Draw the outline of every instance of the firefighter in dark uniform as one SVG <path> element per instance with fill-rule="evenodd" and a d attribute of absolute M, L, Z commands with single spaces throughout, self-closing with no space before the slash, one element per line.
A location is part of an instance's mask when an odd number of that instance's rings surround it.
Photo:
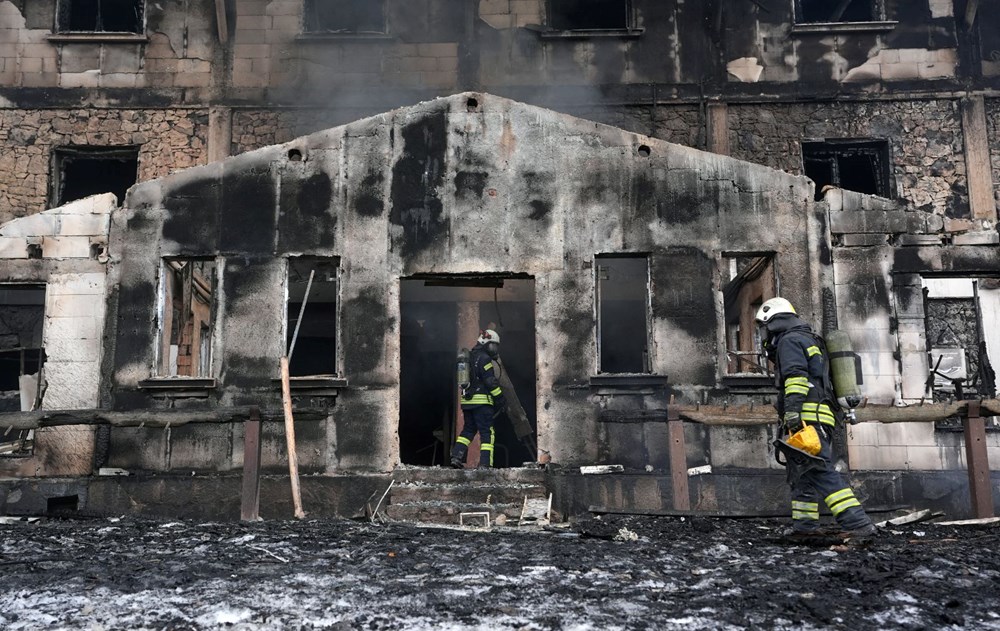
<path fill-rule="evenodd" d="M 452 450 L 450 462 L 452 467 L 460 469 L 464 468 L 469 446 L 478 430 L 480 437 L 480 468 L 493 467 L 493 462 L 495 437 L 494 424 L 494 413 L 505 409 L 506 401 L 498 380 L 495 360 L 499 355 L 499 335 L 492 328 L 483 331 L 469 354 L 469 364 L 470 381 L 468 386 L 461 391 L 461 405 L 464 421 L 463 429 Z"/>
<path fill-rule="evenodd" d="M 778 393 L 777 409 L 786 435 L 795 434 L 807 424 L 814 425 L 819 436 L 820 450 L 817 456 L 822 459 L 824 466 L 807 471 L 791 486 L 793 526 L 788 534 L 808 534 L 819 529 L 819 500 L 824 502 L 841 528 L 853 538 L 866 538 L 874 534 L 875 528 L 851 489 L 832 463 L 832 442 L 833 430 L 840 417 L 820 340 L 808 325 L 797 316 L 794 308 L 788 300 L 778 297 L 765 301 L 755 314 L 766 354 L 775 365 Z"/>

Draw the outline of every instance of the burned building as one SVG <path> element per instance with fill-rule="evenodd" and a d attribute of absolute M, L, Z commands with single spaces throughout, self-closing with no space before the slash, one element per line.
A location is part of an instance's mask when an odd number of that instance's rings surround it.
<path fill-rule="evenodd" d="M 846 330 L 860 355 L 869 404 L 896 407 L 970 396 L 993 399 L 989 358 L 1000 355 L 997 210 L 1000 176 L 997 17 L 973 0 L 857 0 L 834 8 L 805 0 L 703 3 L 534 1 L 322 3 L 296 0 L 191 2 L 184 8 L 140 2 L 107 4 L 92 21 L 94 2 L 0 3 L 0 136 L 7 149 L 0 158 L 5 349 L 15 356 L 4 379 L 12 409 L 94 409 L 129 415 L 165 409 L 190 415 L 281 404 L 277 362 L 296 338 L 290 369 L 296 406 L 317 416 L 296 423 L 304 488 L 315 512 L 351 514 L 398 473 L 439 464 L 455 430 L 453 355 L 488 324 L 502 332 L 504 366 L 534 434 L 534 445 L 503 429 L 500 464 L 551 463 L 539 479 L 564 515 L 592 506 L 658 510 L 672 505 L 667 403 L 767 410 L 775 392 L 753 340 L 752 307 L 780 292 L 820 328 Z M 83 510 L 234 513 L 244 433 L 240 422 L 155 428 L 47 428 L 11 434 L 1 461 L 5 511 L 30 511 L 72 496 Z M 969 510 L 962 436 L 946 423 L 856 424 L 844 440 L 857 485 L 879 505 L 929 503 L 958 513 Z M 767 504 L 784 491 L 761 425 L 685 424 L 686 465 L 712 467 L 712 475 L 692 479 L 694 508 L 724 513 Z M 264 423 L 265 498 L 286 495 L 284 439 L 278 424 Z M 573 468 L 591 464 L 622 464 L 622 475 L 583 478 Z M 87 477 L 102 468 L 132 472 L 128 478 Z M 984 435 L 996 462 L 997 433 Z"/>

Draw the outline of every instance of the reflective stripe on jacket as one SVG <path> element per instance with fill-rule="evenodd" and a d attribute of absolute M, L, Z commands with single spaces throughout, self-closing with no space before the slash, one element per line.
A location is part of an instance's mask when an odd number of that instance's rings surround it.
<path fill-rule="evenodd" d="M 497 378 L 494 363 L 487 353 L 477 345 L 470 352 L 470 374 L 471 378 L 469 387 L 462 392 L 461 403 L 462 408 L 481 405 L 492 405 L 502 402 L 503 394 Z"/>
<path fill-rule="evenodd" d="M 807 325 L 803 324 L 794 327 L 780 334 L 775 341 L 776 361 L 778 371 L 779 393 L 778 410 L 780 415 L 790 412 L 798 412 L 803 422 L 821 423 L 832 426 L 836 424 L 836 414 L 829 403 L 835 400 L 832 392 L 827 392 L 827 368 L 826 359 L 816 337 Z"/>

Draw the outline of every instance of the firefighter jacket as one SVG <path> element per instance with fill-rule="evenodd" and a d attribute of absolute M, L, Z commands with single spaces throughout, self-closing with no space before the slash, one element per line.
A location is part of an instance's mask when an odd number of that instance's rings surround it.
<path fill-rule="evenodd" d="M 769 337 L 768 345 L 772 347 L 773 356 L 776 366 L 776 384 L 779 394 L 777 406 L 779 417 L 789 412 L 798 412 L 803 422 L 825 424 L 833 427 L 836 423 L 835 409 L 836 405 L 825 354 L 825 345 L 806 323 L 793 315 L 773 319 L 768 325 Z"/>
<path fill-rule="evenodd" d="M 487 354 L 482 345 L 478 344 L 470 350 L 470 383 L 468 387 L 463 389 L 460 402 L 463 409 L 484 405 L 493 406 L 503 408 L 506 403 L 497 377 L 496 366 L 491 357 Z"/>

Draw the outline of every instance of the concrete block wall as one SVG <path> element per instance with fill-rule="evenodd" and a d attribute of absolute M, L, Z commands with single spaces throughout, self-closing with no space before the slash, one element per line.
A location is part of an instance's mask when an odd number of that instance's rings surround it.
<path fill-rule="evenodd" d="M 401 12 L 406 3 L 393 0 L 387 2 L 388 29 L 393 37 L 341 37 L 335 34 L 303 34 L 303 2 L 299 0 L 250 0 L 235 4 L 236 29 L 233 40 L 231 86 L 237 89 L 257 89 L 294 85 L 308 91 L 327 85 L 370 87 L 376 86 L 413 87 L 458 91 L 458 37 L 445 38 L 421 31 L 421 25 L 409 23 Z M 449 15 L 451 24 L 461 23 L 461 16 Z"/>
<path fill-rule="evenodd" d="M 139 146 L 139 181 L 155 178 L 207 161 L 208 109 L 6 109 L 0 108 L 0 144 L 5 148 L 0 154 L 0 222 L 37 213 L 48 207 L 53 151 L 60 146 Z"/>
<path fill-rule="evenodd" d="M 41 262 L 51 262 L 54 271 L 31 277 L 30 271 L 21 281 L 44 283 L 46 288 L 42 339 L 45 350 L 43 410 L 98 408 L 106 298 L 106 276 L 103 266 L 103 248 L 92 250 L 91 243 L 107 244 L 111 213 L 118 207 L 114 195 L 105 194 L 84 199 L 38 214 L 14 220 L 0 227 L 0 242 L 7 244 L 0 256 L 12 265 L 29 260 L 28 243 L 41 243 Z M 0 459 L 0 474 L 34 475 L 87 475 L 93 467 L 94 428 L 86 426 L 70 426 L 36 430 L 33 456 L 26 458 Z"/>
<path fill-rule="evenodd" d="M 79 35 L 67 38 L 54 31 L 56 3 L 51 0 L 35 10 L 36 18 L 30 26 L 13 2 L 0 2 L 0 85 L 22 87 L 95 88 L 207 88 L 213 84 L 213 59 L 219 52 L 214 17 L 215 3 L 205 0 L 185 3 L 182 11 L 173 10 L 176 5 L 145 4 L 146 33 L 123 37 L 98 33 Z"/>
<path fill-rule="evenodd" d="M 966 217 L 969 211 L 960 106 L 958 100 L 939 99 L 923 101 L 839 102 L 760 105 L 729 105 L 729 137 L 732 156 L 800 175 L 803 169 L 801 147 L 802 139 L 849 138 L 887 139 L 890 145 L 892 186 L 906 207 L 950 217 Z"/>
<path fill-rule="evenodd" d="M 936 430 L 933 423 L 884 423 L 870 422 L 851 426 L 848 430 L 848 450 L 852 470 L 898 470 L 921 471 L 965 470 L 967 466 L 963 432 Z M 989 432 L 986 439 L 988 456 L 991 463 L 996 463 L 1000 457 L 1000 433 Z"/>
<path fill-rule="evenodd" d="M 958 51 L 954 48 L 944 48 L 932 50 L 920 48 L 884 48 L 879 50 L 863 64 L 846 70 L 843 76 L 843 82 L 866 81 L 899 81 L 921 79 L 932 79 L 955 78 L 958 60 Z"/>

